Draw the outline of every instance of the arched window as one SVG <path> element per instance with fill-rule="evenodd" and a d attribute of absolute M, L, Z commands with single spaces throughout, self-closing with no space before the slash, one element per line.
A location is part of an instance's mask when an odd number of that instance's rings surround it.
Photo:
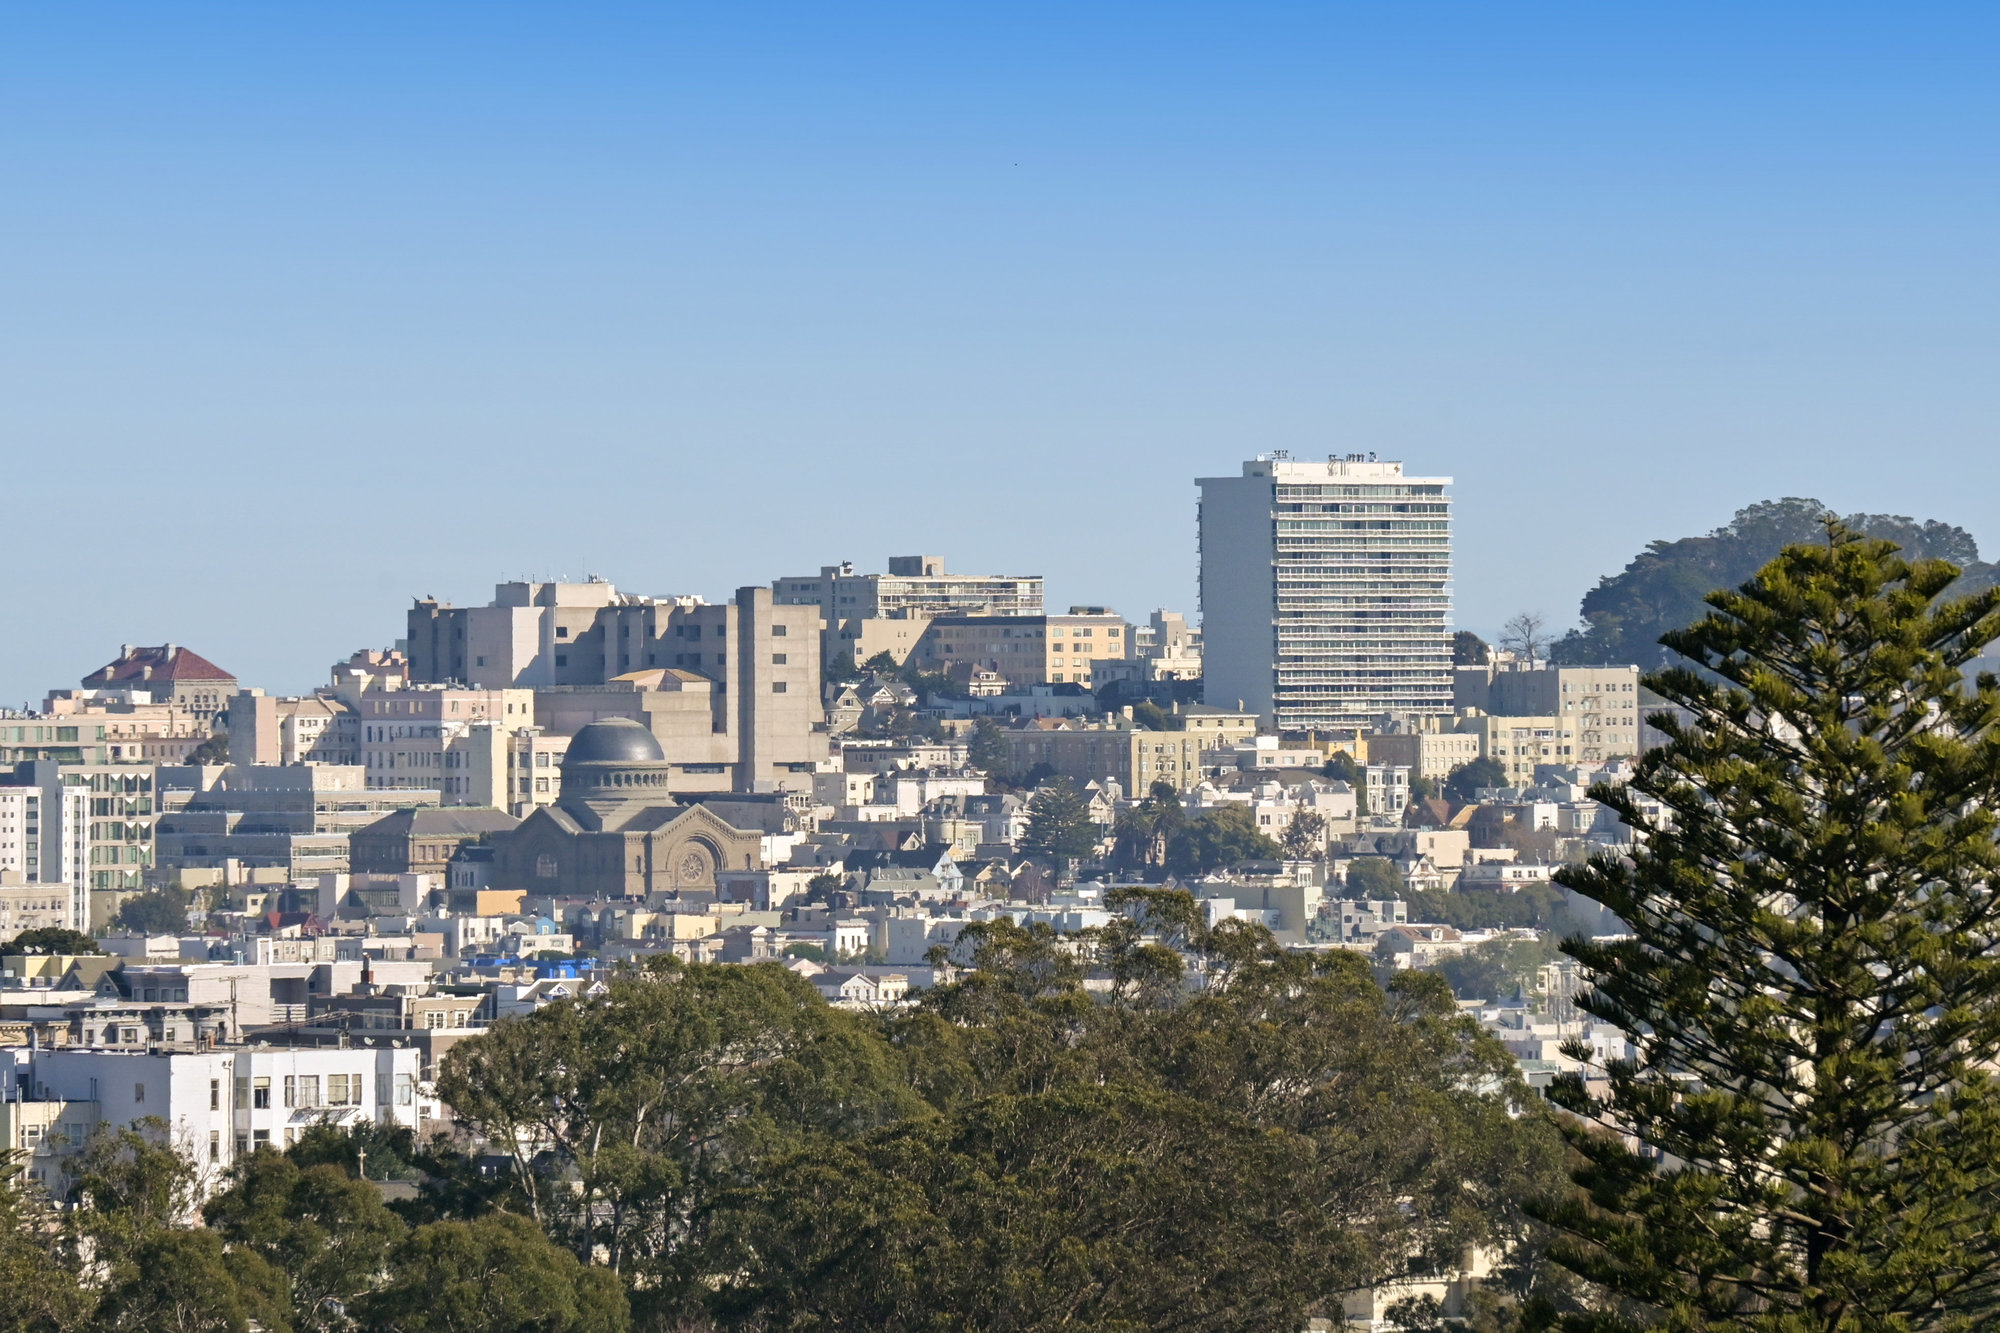
<path fill-rule="evenodd" d="M 550 879 L 557 878 L 558 868 L 556 857 L 549 853 L 545 852 L 538 855 L 536 860 L 535 873 L 538 878 Z"/>

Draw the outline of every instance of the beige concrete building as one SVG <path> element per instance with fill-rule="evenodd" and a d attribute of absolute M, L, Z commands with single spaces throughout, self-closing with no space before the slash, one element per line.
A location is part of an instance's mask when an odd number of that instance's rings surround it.
<path fill-rule="evenodd" d="M 1010 771 L 1019 776 L 1044 765 L 1079 785 L 1108 779 L 1117 781 L 1126 796 L 1144 796 L 1155 782 L 1164 781 L 1184 792 L 1201 782 L 1204 736 L 1192 731 L 1151 731 L 1123 722 L 1107 725 L 1087 725 L 1065 720 L 1046 720 L 1040 724 L 1006 732 Z"/>
<path fill-rule="evenodd" d="M 1441 780 L 1456 768 L 1481 756 L 1481 738 L 1477 734 L 1461 731 L 1375 733 L 1366 737 L 1365 756 L 1368 761 L 1407 767 L 1414 778 Z"/>
<path fill-rule="evenodd" d="M 535 707 L 522 721 L 565 735 L 598 718 L 625 717 L 647 723 L 664 749 L 680 790 L 729 791 L 810 790 L 810 775 L 828 751 L 820 686 L 820 619 L 816 607 L 777 604 L 770 588 L 744 587 L 728 605 L 710 605 L 693 598 L 654 599 L 617 593 L 611 584 L 503 584 L 492 606 L 460 609 L 422 600 L 410 613 L 412 678 L 428 685 L 463 679 L 488 690 L 531 690 Z M 500 713 L 485 720 L 512 721 L 521 715 Z"/>
<path fill-rule="evenodd" d="M 1126 660 L 1132 651 L 1131 627 L 1107 608 L 1073 607 L 1067 616 L 940 616 L 933 619 L 911 656 L 921 669 L 929 671 L 949 671 L 956 667 L 984 668 L 997 674 L 1009 687 L 1053 683 L 1075 683 L 1091 689 L 1098 662 Z"/>
<path fill-rule="evenodd" d="M 1559 716 L 1479 716 L 1460 720 L 1460 728 L 1478 738 L 1481 757 L 1493 758 L 1507 771 L 1509 786 L 1532 786 L 1537 764 L 1573 764 L 1578 762 L 1576 733 L 1571 719 Z M 1371 757 L 1375 750 L 1371 739 Z"/>
<path fill-rule="evenodd" d="M 914 615 L 1033 616 L 1043 611 L 1043 578 L 1038 575 L 949 575 L 942 556 L 921 555 L 889 558 L 887 574 L 857 574 L 851 562 L 822 567 L 818 575 L 787 576 L 774 582 L 773 590 L 782 605 L 814 605 L 829 626 L 837 622 Z"/>
<path fill-rule="evenodd" d="M 1508 717 L 1562 717 L 1565 727 L 1574 732 L 1575 753 L 1571 760 L 1599 761 L 1641 754 L 1640 669 L 1636 666 L 1554 666 L 1515 670 L 1512 663 L 1487 667 L 1460 667 L 1455 674 L 1455 706 Z"/>
<path fill-rule="evenodd" d="M 366 769 L 354 766 L 304 765 L 285 767 L 231 765 L 164 767 L 158 771 L 158 818 L 154 837 L 161 870 L 274 871 L 288 879 L 349 872 L 350 834 L 395 810 L 441 803 L 438 789 L 374 788 Z"/>
<path fill-rule="evenodd" d="M 398 810 L 350 833 L 350 865 L 352 874 L 408 875 L 425 873 L 444 877 L 453 857 L 466 845 L 490 840 L 519 826 L 520 821 L 497 809 L 463 807 Z"/>
<path fill-rule="evenodd" d="M 271 765 L 311 764 L 362 765 L 361 726 L 358 708 L 337 697 L 325 695 L 274 697 L 249 689 L 232 696 L 227 713 L 232 762 Z"/>
<path fill-rule="evenodd" d="M 168 692 L 156 697 L 145 690 L 108 688 L 52 691 L 44 701 L 43 718 L 59 727 L 78 726 L 91 743 L 101 743 L 85 761 L 119 763 L 178 763 L 212 737 L 214 716 L 175 701 Z"/>
<path fill-rule="evenodd" d="M 536 707 L 532 689 L 468 689 L 422 683 L 402 689 L 366 692 L 359 700 L 360 762 L 371 790 L 439 790 L 446 805 L 492 805 L 490 790 L 475 790 L 471 746 L 466 743 L 473 726 L 510 728 L 531 725 Z"/>
<path fill-rule="evenodd" d="M 858 664 L 886 651 L 900 666 L 917 644 L 930 620 L 938 615 L 1039 615 L 1043 609 L 1043 579 L 1039 576 L 950 575 L 941 556 L 890 557 L 887 574 L 857 574 L 851 562 L 822 567 L 818 574 L 789 576 L 773 582 L 773 591 L 779 605 L 809 605 L 818 608 L 822 623 L 822 655 L 831 661 L 848 652 Z"/>
<path fill-rule="evenodd" d="M 910 613 L 889 618 L 847 619 L 830 622 L 822 633 L 822 653 L 831 661 L 847 654 L 857 664 L 865 663 L 885 652 L 900 666 L 916 648 L 933 619 L 930 615 Z"/>

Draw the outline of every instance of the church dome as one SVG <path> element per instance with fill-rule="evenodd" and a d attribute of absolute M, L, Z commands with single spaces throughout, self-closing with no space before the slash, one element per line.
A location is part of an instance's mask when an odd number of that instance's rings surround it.
<path fill-rule="evenodd" d="M 665 755 L 658 741 L 649 729 L 638 722 L 627 718 L 609 718 L 590 723 L 579 730 L 572 739 L 565 755 L 564 763 L 654 763 L 664 761 Z"/>

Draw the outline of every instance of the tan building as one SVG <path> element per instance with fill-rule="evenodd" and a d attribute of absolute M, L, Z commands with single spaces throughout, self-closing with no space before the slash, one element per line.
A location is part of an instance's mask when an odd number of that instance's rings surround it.
<path fill-rule="evenodd" d="M 948 671 L 955 667 L 985 668 L 997 674 L 1009 687 L 1051 683 L 1075 683 L 1091 689 L 1096 665 L 1104 660 L 1125 661 L 1132 651 L 1131 627 L 1107 608 L 1073 607 L 1069 615 L 1011 616 L 940 616 L 933 619 L 911 656 L 923 671 Z"/>
<path fill-rule="evenodd" d="M 82 679 L 85 690 L 134 690 L 146 692 L 151 700 L 169 703 L 209 723 L 224 710 L 237 689 L 235 677 L 190 650 L 174 644 L 140 647 L 122 644 L 120 657 Z"/>
<path fill-rule="evenodd" d="M 1214 705 L 1195 704 L 1191 705 L 1176 705 L 1172 712 L 1180 718 L 1185 729 L 1199 737 L 1204 748 L 1234 746 L 1250 740 L 1259 734 L 1259 719 L 1257 713 Z"/>
<path fill-rule="evenodd" d="M 1455 704 L 1461 711 L 1470 709 L 1497 716 L 1528 717 L 1561 716 L 1574 735 L 1575 754 L 1567 762 L 1605 760 L 1641 754 L 1640 669 L 1636 666 L 1553 666 L 1516 670 L 1511 662 L 1487 667 L 1461 667 L 1456 673 Z"/>
<path fill-rule="evenodd" d="M 461 680 L 489 690 L 532 690 L 535 706 L 527 721 L 565 735 L 600 717 L 626 717 L 648 723 L 662 746 L 681 790 L 730 791 L 810 790 L 810 775 L 827 753 L 820 666 L 820 619 L 816 607 L 777 604 L 769 588 L 745 587 L 726 605 L 710 605 L 693 598 L 656 599 L 617 593 L 611 584 L 502 584 L 491 607 L 458 608 L 422 600 L 410 611 L 411 679 L 429 685 Z M 510 721 L 504 712 L 487 720 Z"/>
<path fill-rule="evenodd" d="M 1192 731 L 1150 731 L 1125 722 L 1109 725 L 1086 725 L 1064 720 L 1046 721 L 1006 733 L 1010 771 L 1017 776 L 1030 773 L 1045 765 L 1057 775 L 1071 779 L 1080 786 L 1092 781 L 1116 780 L 1126 796 L 1144 796 L 1155 782 L 1165 781 L 1184 792 L 1202 780 L 1203 735 Z"/>
<path fill-rule="evenodd" d="M 394 812 L 350 834 L 350 867 L 354 874 L 446 874 L 449 863 L 465 844 L 485 841 L 516 828 L 520 821 L 497 809 L 461 807 L 440 809 L 411 809 Z"/>
<path fill-rule="evenodd" d="M 237 693 L 230 699 L 227 717 L 232 762 L 271 765 L 309 764 L 362 765 L 361 726 L 358 708 L 332 695 L 273 697 L 254 689 Z"/>
<path fill-rule="evenodd" d="M 535 709 L 534 691 L 522 689 L 468 689 L 426 684 L 362 694 L 359 702 L 360 762 L 371 790 L 439 790 L 446 805 L 490 804 L 491 792 L 474 790 L 470 747 L 461 744 L 475 725 L 494 724 L 504 728 L 531 725 Z"/>
<path fill-rule="evenodd" d="M 102 743 L 100 750 L 86 761 L 118 763 L 180 763 L 213 735 L 213 715 L 176 702 L 170 696 L 156 697 L 141 689 L 81 689 L 50 692 L 44 703 L 44 717 L 61 726 L 71 723 L 86 729 L 90 741 Z"/>
<path fill-rule="evenodd" d="M 1578 762 L 1576 733 L 1571 719 L 1563 717 L 1481 716 L 1463 719 L 1459 725 L 1479 740 L 1480 756 L 1494 759 L 1506 770 L 1509 786 L 1533 786 L 1537 764 L 1570 765 Z M 1376 751 L 1371 738 L 1371 759 Z"/>
<path fill-rule="evenodd" d="M 1365 756 L 1368 762 L 1408 767 L 1413 778 L 1441 780 L 1458 767 L 1482 756 L 1480 735 L 1461 731 L 1377 733 L 1366 737 Z"/>
<path fill-rule="evenodd" d="M 787 576 L 774 582 L 773 589 L 782 605 L 814 605 L 827 623 L 911 615 L 1034 616 L 1043 611 L 1043 578 L 1038 575 L 949 575 L 943 556 L 920 555 L 889 558 L 887 574 L 857 574 L 851 562 L 822 567 L 818 575 Z"/>
<path fill-rule="evenodd" d="M 397 809 L 440 804 L 437 789 L 372 789 L 365 768 L 332 765 L 264 766 L 227 765 L 164 767 L 158 771 L 156 847 L 161 870 L 235 870 L 246 876 L 267 869 L 289 880 L 349 871 L 350 834 Z"/>

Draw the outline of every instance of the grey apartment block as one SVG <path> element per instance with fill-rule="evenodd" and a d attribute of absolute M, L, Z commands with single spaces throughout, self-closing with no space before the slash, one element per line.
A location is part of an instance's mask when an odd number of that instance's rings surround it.
<path fill-rule="evenodd" d="M 1205 695 L 1209 704 L 1241 705 L 1281 731 L 1325 729 L 1397 717 L 1447 715 L 1453 710 L 1453 678 L 1449 637 L 1451 556 L 1449 478 L 1407 476 L 1401 463 L 1355 454 L 1305 462 L 1276 451 L 1242 464 L 1242 476 L 1198 479 Z"/>

